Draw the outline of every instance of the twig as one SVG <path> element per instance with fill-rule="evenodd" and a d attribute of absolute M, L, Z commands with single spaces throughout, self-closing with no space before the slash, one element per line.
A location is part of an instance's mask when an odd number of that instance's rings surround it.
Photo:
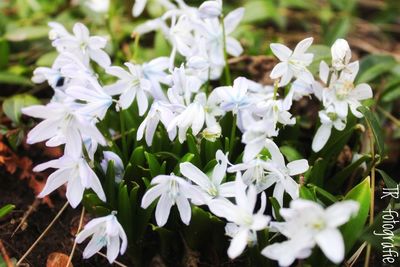
<path fill-rule="evenodd" d="M 398 119 L 388 112 L 381 107 L 379 106 L 377 106 L 378 111 L 379 111 L 386 117 L 390 120 L 398 127 L 400 127 L 400 120 Z"/>
<path fill-rule="evenodd" d="M 68 261 L 66 265 L 66 267 L 69 267 L 71 263 L 76 247 L 76 244 L 78 244 L 74 241 L 72 249 L 70 253 Z M 83 221 L 85 210 L 85 209 L 83 206 L 82 209 L 81 214 L 78 227 L 76 234 L 77 235 L 80 231 L 82 227 Z"/>
<path fill-rule="evenodd" d="M 27 219 L 32 212 L 37 208 L 41 201 L 41 199 L 36 198 L 32 204 L 29 208 L 24 214 L 20 222 L 17 227 L 13 232 L 11 236 L 12 238 L 15 234 L 21 227 Z"/>
<path fill-rule="evenodd" d="M 19 260 L 16 265 L 17 266 L 19 266 L 23 261 L 30 253 L 40 241 L 47 233 L 54 224 L 59 217 L 60 217 L 63 212 L 67 207 L 68 206 L 68 202 L 67 201 L 64 205 L 51 222 L 47 227 L 42 233 L 31 246 Z"/>
<path fill-rule="evenodd" d="M 7 267 L 13 267 L 13 264 L 10 258 L 9 257 L 7 252 L 1 239 L 0 241 L 0 252 L 4 261 L 5 262 Z"/>
<path fill-rule="evenodd" d="M 357 250 L 346 262 L 346 266 L 351 267 L 353 266 L 359 257 L 366 246 L 367 244 L 367 242 L 364 242 Z"/>
<path fill-rule="evenodd" d="M 116 260 L 113 262 L 113 263 L 121 267 L 128 267 L 128 266 L 121 263 Z M 106 258 L 108 257 L 104 254 L 100 252 L 97 252 L 97 254 L 99 254 L 101 256 L 105 258 Z"/>

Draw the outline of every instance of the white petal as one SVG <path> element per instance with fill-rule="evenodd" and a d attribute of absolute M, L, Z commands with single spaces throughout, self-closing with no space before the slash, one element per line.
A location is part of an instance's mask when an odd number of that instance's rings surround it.
<path fill-rule="evenodd" d="M 190 162 L 185 162 L 180 164 L 180 170 L 182 174 L 183 175 L 198 185 L 204 190 L 208 190 L 211 186 L 209 177 L 206 175 L 200 170 Z"/>
<path fill-rule="evenodd" d="M 83 258 L 85 259 L 89 258 L 99 251 L 105 244 L 100 240 L 104 237 L 98 234 L 94 234 L 92 238 L 86 247 L 83 253 Z"/>
<path fill-rule="evenodd" d="M 272 43 L 271 42 L 270 47 L 275 56 L 281 61 L 287 61 L 291 55 L 292 54 L 292 50 L 285 46 L 281 44 L 277 43 Z"/>
<path fill-rule="evenodd" d="M 306 51 L 311 45 L 313 41 L 313 38 L 311 37 L 309 38 L 307 38 L 299 42 L 296 46 L 293 52 L 293 56 L 298 57 L 296 56 L 300 56 L 306 52 Z"/>
<path fill-rule="evenodd" d="M 165 190 L 164 186 L 160 185 L 157 185 L 147 190 L 145 194 L 142 199 L 141 206 L 141 207 L 145 209 L 156 199 L 162 194 Z"/>
<path fill-rule="evenodd" d="M 231 241 L 230 245 L 227 252 L 229 257 L 232 259 L 233 259 L 239 256 L 243 251 L 246 248 L 247 244 L 248 234 L 248 230 L 244 228 L 242 229 L 240 229 L 236 235 L 235 235 Z"/>
<path fill-rule="evenodd" d="M 329 75 L 329 67 L 325 61 L 321 61 L 319 67 L 319 76 L 322 82 L 325 82 L 323 83 L 327 84 Z"/>
<path fill-rule="evenodd" d="M 227 53 L 232 56 L 237 57 L 243 53 L 243 48 L 240 43 L 240 42 L 235 39 L 231 37 L 227 37 L 226 43 L 227 49 Z"/>
<path fill-rule="evenodd" d="M 168 219 L 172 205 L 173 204 L 170 198 L 165 194 L 162 194 L 160 198 L 157 205 L 156 209 L 156 213 L 155 213 L 157 224 L 161 227 L 165 225 Z"/>
<path fill-rule="evenodd" d="M 289 169 L 289 174 L 290 176 L 297 175 L 303 173 L 307 171 L 309 167 L 308 162 L 306 159 L 302 159 L 300 160 L 296 160 L 291 162 L 287 164 L 287 168 Z"/>
<path fill-rule="evenodd" d="M 271 79 L 276 79 L 284 75 L 288 70 L 288 64 L 285 62 L 280 62 L 274 67 L 270 75 Z"/>
<path fill-rule="evenodd" d="M 64 184 L 68 181 L 69 174 L 69 170 L 57 170 L 49 176 L 43 189 L 41 192 L 37 197 L 42 198 L 46 196 Z"/>
<path fill-rule="evenodd" d="M 98 49 L 94 50 L 90 50 L 90 56 L 92 60 L 93 60 L 102 67 L 105 68 L 111 65 L 111 60 L 109 56 L 105 51 Z"/>
<path fill-rule="evenodd" d="M 68 201 L 73 208 L 75 208 L 78 206 L 82 199 L 83 198 L 84 188 L 79 177 L 71 177 L 68 182 L 67 187 L 66 196 Z"/>
<path fill-rule="evenodd" d="M 359 209 L 359 205 L 358 202 L 354 201 L 341 201 L 343 202 L 338 202 L 329 207 L 325 210 L 325 216 L 327 224 L 331 227 L 337 227 L 342 225 L 349 221 L 351 217 L 357 214 Z"/>
<path fill-rule="evenodd" d="M 369 99 L 373 97 L 372 89 L 371 88 L 368 84 L 365 83 L 357 85 L 351 92 L 350 90 L 350 94 L 348 95 L 357 100 L 362 100 Z"/>
<path fill-rule="evenodd" d="M 312 149 L 314 152 L 318 152 L 319 151 L 324 147 L 328 140 L 331 134 L 332 125 L 330 124 L 322 124 L 318 129 L 314 137 L 312 144 Z"/>
<path fill-rule="evenodd" d="M 134 17 L 138 17 L 143 11 L 147 2 L 147 0 L 135 0 L 134 6 L 133 6 L 132 10 L 132 14 Z"/>
<path fill-rule="evenodd" d="M 111 236 L 110 239 L 109 244 L 107 244 L 107 258 L 110 264 L 111 264 L 114 262 L 118 255 L 119 251 L 120 241 L 119 236 Z"/>
<path fill-rule="evenodd" d="M 333 263 L 338 264 L 343 261 L 344 257 L 344 243 L 343 238 L 339 230 L 335 229 L 329 229 L 329 228 L 324 230 L 317 235 L 315 236 L 315 240 L 318 245 L 329 260 L 331 260 Z"/>
<path fill-rule="evenodd" d="M 225 31 L 227 35 L 233 32 L 239 24 L 241 20 L 243 17 L 245 9 L 243 8 L 238 8 L 228 13 L 224 19 Z"/>
<path fill-rule="evenodd" d="M 188 226 L 191 218 L 191 208 L 189 202 L 186 198 L 181 195 L 177 197 L 176 202 L 180 215 L 182 222 L 186 224 Z"/>

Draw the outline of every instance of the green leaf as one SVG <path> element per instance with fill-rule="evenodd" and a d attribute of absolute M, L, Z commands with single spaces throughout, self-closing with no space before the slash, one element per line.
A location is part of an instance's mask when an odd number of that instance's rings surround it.
<path fill-rule="evenodd" d="M 183 156 L 175 167 L 174 171 L 173 171 L 176 175 L 180 175 L 180 164 L 184 162 L 190 162 L 194 159 L 195 155 L 191 153 L 188 153 Z"/>
<path fill-rule="evenodd" d="M 52 66 L 54 61 L 58 55 L 58 52 L 54 51 L 44 54 L 40 57 L 38 59 L 36 62 L 36 65 L 41 66 L 47 67 L 51 67 Z"/>
<path fill-rule="evenodd" d="M 273 197 L 269 197 L 270 202 L 272 206 L 276 220 L 279 221 L 283 221 L 283 219 L 280 214 L 280 208 L 281 208 L 279 203 L 278 203 L 277 199 Z"/>
<path fill-rule="evenodd" d="M 360 166 L 362 164 L 367 161 L 371 159 L 371 155 L 363 155 L 358 159 L 350 164 L 340 171 L 335 174 L 330 180 L 329 182 L 330 188 L 339 189 L 340 189 L 343 184 Z"/>
<path fill-rule="evenodd" d="M 147 161 L 149 168 L 151 177 L 154 177 L 160 174 L 161 173 L 160 171 L 161 167 L 157 159 L 153 154 L 147 152 L 143 152 L 145 153 L 145 157 Z"/>
<path fill-rule="evenodd" d="M 364 115 L 366 122 L 367 120 L 368 125 L 372 131 L 375 141 L 376 146 L 378 150 L 378 154 L 382 157 L 383 157 L 385 153 L 384 148 L 384 139 L 382 131 L 382 127 L 381 127 L 375 114 L 372 113 L 369 108 L 362 106 L 361 106 L 357 109 Z"/>
<path fill-rule="evenodd" d="M 260 0 L 256 1 L 246 1 L 244 5 L 245 11 L 244 16 L 242 20 L 242 23 L 247 23 L 247 24 L 259 22 L 264 22 L 269 19 L 273 18 L 274 20 L 278 15 L 279 17 L 278 12 L 276 5 L 272 2 L 274 1 L 265 1 Z"/>
<path fill-rule="evenodd" d="M 329 23 L 326 28 L 326 32 L 324 38 L 326 44 L 328 45 L 332 45 L 336 39 L 346 37 L 346 36 L 350 29 L 351 25 L 351 20 L 349 16 L 347 16 L 343 18 L 339 18 L 339 19 L 335 21 L 337 22 Z"/>
<path fill-rule="evenodd" d="M 296 160 L 302 159 L 303 158 L 301 154 L 294 148 L 290 146 L 281 146 L 279 149 L 289 162 Z"/>
<path fill-rule="evenodd" d="M 309 186 L 319 197 L 320 195 L 319 199 L 324 200 L 325 200 L 324 203 L 329 202 L 329 204 L 333 204 L 333 203 L 337 202 L 337 198 L 333 195 L 324 189 L 318 186 L 312 184 L 308 184 L 308 188 Z M 323 199 L 320 198 L 322 197 Z"/>
<path fill-rule="evenodd" d="M 123 185 L 121 184 L 119 189 L 118 200 L 118 211 L 117 215 L 120 220 L 121 224 L 125 230 L 128 237 L 132 237 L 132 226 L 133 220 L 132 209 L 129 195 L 127 185 Z"/>
<path fill-rule="evenodd" d="M 104 189 L 106 195 L 107 201 L 111 206 L 112 208 L 116 208 L 117 200 L 116 201 L 115 174 L 114 163 L 112 160 L 108 162 L 108 164 L 106 174 L 105 184 Z"/>
<path fill-rule="evenodd" d="M 5 216 L 11 212 L 15 207 L 15 205 L 9 204 L 6 205 L 1 208 L 0 209 L 0 218 L 4 217 Z"/>
<path fill-rule="evenodd" d="M 395 77 L 391 79 L 390 80 L 391 76 L 388 80 L 390 81 L 385 85 L 381 98 L 381 100 L 384 102 L 390 102 L 400 98 L 400 77 Z"/>
<path fill-rule="evenodd" d="M 186 139 L 188 146 L 190 154 L 191 152 L 194 156 L 193 161 L 192 161 L 194 165 L 198 166 L 196 167 L 201 167 L 201 163 L 200 152 L 195 139 L 193 135 L 191 134 L 187 134 L 187 141 Z"/>
<path fill-rule="evenodd" d="M 12 42 L 30 41 L 39 39 L 43 38 L 47 38 L 49 30 L 50 29 L 46 26 L 28 26 L 24 27 L 20 27 L 9 29 L 8 30 L 5 35 L 5 39 Z"/>
<path fill-rule="evenodd" d="M 303 185 L 301 185 L 299 191 L 300 198 L 313 201 L 316 202 L 317 199 L 316 198 L 315 192 L 311 191 L 310 189 Z"/>
<path fill-rule="evenodd" d="M 382 177 L 384 181 L 386 188 L 396 188 L 400 185 L 390 177 L 385 171 L 378 169 L 375 170 L 378 171 Z"/>
<path fill-rule="evenodd" d="M 360 69 L 359 73 L 356 78 L 356 83 L 366 83 L 371 81 L 375 79 L 379 76 L 392 70 L 393 67 L 397 64 L 395 59 L 393 57 L 385 55 L 369 55 L 365 57 L 360 61 Z"/>
<path fill-rule="evenodd" d="M 356 186 L 345 196 L 344 200 L 353 200 L 359 202 L 360 208 L 358 214 L 348 222 L 348 223 L 341 227 L 342 232 L 346 247 L 346 253 L 350 251 L 362 232 L 369 213 L 371 189 L 370 188 L 370 177 L 368 177 Z"/>
<path fill-rule="evenodd" d="M 35 97 L 28 94 L 18 94 L 6 99 L 3 103 L 2 107 L 4 112 L 9 119 L 10 119 L 15 123 L 20 123 L 21 114 L 21 109 L 32 105 L 40 104 L 40 101 Z"/>
<path fill-rule="evenodd" d="M 208 244 L 215 244 L 215 239 L 219 239 L 219 232 L 223 232 L 224 223 L 217 217 L 197 206 L 192 206 L 192 215 L 191 220 L 189 225 L 183 228 L 185 239 L 190 248 L 197 250 L 203 247 Z"/>
<path fill-rule="evenodd" d="M 0 69 L 3 69 L 7 67 L 9 60 L 10 49 L 9 48 L 8 42 L 2 38 L 0 38 Z"/>
<path fill-rule="evenodd" d="M 312 53 L 314 56 L 312 64 L 309 66 L 309 70 L 315 75 L 317 74 L 319 70 L 319 66 L 321 61 L 325 61 L 328 65 L 331 60 L 331 52 L 330 47 L 329 47 L 325 45 L 312 45 L 307 51 L 308 53 Z"/>
<path fill-rule="evenodd" d="M 0 84 L 21 85 L 20 86 L 32 87 L 33 85 L 33 84 L 30 79 L 27 78 L 21 75 L 10 72 L 0 72 Z"/>

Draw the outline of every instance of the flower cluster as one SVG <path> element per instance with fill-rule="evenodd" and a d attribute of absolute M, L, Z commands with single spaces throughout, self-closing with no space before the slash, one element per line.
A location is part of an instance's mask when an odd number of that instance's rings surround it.
<path fill-rule="evenodd" d="M 111 59 L 106 52 L 107 38 L 91 35 L 85 25 L 76 23 L 71 34 L 60 24 L 52 22 L 49 37 L 59 54 L 51 68 L 40 67 L 35 70 L 33 80 L 38 83 L 47 81 L 54 90 L 54 95 L 49 104 L 24 108 L 23 113 L 42 120 L 28 135 L 28 143 L 46 142 L 47 146 L 64 145 L 64 154 L 61 158 L 37 165 L 36 172 L 55 167 L 39 197 L 45 196 L 67 183 L 67 199 L 74 209 L 81 203 L 85 188 L 93 190 L 102 201 L 107 202 L 103 187 L 94 169 L 97 162 L 106 173 L 109 160 L 113 161 L 116 175 L 115 182 L 120 183 L 124 176 L 124 163 L 117 154 L 111 151 L 110 140 L 116 132 L 98 127 L 108 113 L 130 112 L 133 105 L 141 118 L 135 138 L 151 147 L 156 133 L 166 134 L 171 141 L 185 142 L 189 133 L 212 143 L 224 136 L 221 121 L 229 114 L 233 119 L 235 135 L 238 127 L 244 154 L 231 164 L 227 151 L 217 150 L 213 169 L 207 173 L 191 162 L 180 163 L 176 172 L 152 177 L 149 187 L 141 199 L 141 205 L 144 210 L 157 200 L 155 219 L 160 228 L 167 223 L 172 206 L 176 205 L 183 223 L 190 224 L 192 214 L 191 205 L 200 206 L 226 221 L 226 234 L 232 238 L 228 251 L 228 257 L 236 258 L 249 246 L 257 245 L 257 231 L 269 229 L 285 236 L 289 240 L 267 246 L 262 252 L 264 256 L 276 260 L 283 266 L 289 266 L 294 260 L 308 257 L 313 247 L 317 244 L 331 261 L 338 263 L 344 259 L 344 244 L 338 226 L 345 224 L 358 210 L 358 202 L 348 201 L 335 204 L 325 210 L 319 203 L 299 199 L 299 175 L 310 169 L 307 159 L 286 161 L 275 140 L 282 128 L 297 124 L 291 112 L 292 104 L 303 97 L 313 95 L 322 102 L 323 108 L 319 113 L 321 124 L 311 145 L 314 151 L 320 151 L 328 141 L 332 127 L 338 130 L 344 130 L 349 108 L 356 117 L 362 116 L 357 110 L 361 100 L 372 98 L 372 89 L 366 84 L 353 85 L 359 68 L 358 61 L 350 63 L 351 52 L 346 41 L 339 38 L 332 47 L 332 67 L 321 60 L 319 74 L 320 81 L 316 81 L 308 68 L 313 61 L 314 55 L 308 51 L 314 38 L 303 39 L 293 50 L 281 44 L 271 43 L 271 50 L 280 61 L 273 69 L 270 75 L 274 85 L 263 85 L 244 77 L 237 77 L 231 85 L 227 57 L 240 55 L 243 49 L 239 41 L 230 36 L 243 18 L 244 8 L 239 8 L 223 15 L 221 0 L 206 1 L 198 8 L 188 6 L 182 1 L 158 0 L 168 10 L 159 18 L 145 22 L 134 30 L 137 35 L 159 30 L 172 46 L 170 57 L 160 57 L 144 63 L 126 62 L 123 67 L 111 65 Z M 76 242 L 80 243 L 89 236 L 93 236 L 83 255 L 88 258 L 104 246 L 108 247 L 107 256 L 110 263 L 115 260 L 119 252 L 124 253 L 127 246 L 127 238 L 114 213 L 107 216 L 93 219 L 77 237 Z M 267 190 L 273 186 L 272 196 L 282 208 L 280 214 L 266 215 Z M 211 89 L 211 80 L 219 80 L 225 67 L 227 84 Z M 137 0 L 132 15 L 137 16 L 143 11 L 146 1 Z M 114 82 L 103 83 L 95 69 L 102 69 Z M 284 208 L 287 198 L 291 199 L 290 208 Z M 286 222 L 272 221 L 281 215 Z M 261 206 L 255 211 L 258 199 Z M 235 146 L 234 138 L 229 141 Z"/>

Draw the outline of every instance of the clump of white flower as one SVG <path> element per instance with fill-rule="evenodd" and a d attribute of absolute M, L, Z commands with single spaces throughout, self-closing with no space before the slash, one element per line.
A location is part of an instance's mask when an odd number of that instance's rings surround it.
<path fill-rule="evenodd" d="M 312 145 L 314 152 L 320 151 L 328 141 L 333 128 L 341 132 L 346 126 L 349 111 L 359 119 L 362 115 L 357 109 L 363 100 L 373 97 L 370 85 L 354 83 L 359 67 L 358 61 L 351 62 L 351 51 L 345 39 L 338 39 L 331 48 L 332 58 L 331 66 L 322 60 L 319 69 L 319 81 L 316 81 L 309 69 L 315 57 L 309 50 L 314 38 L 307 38 L 299 42 L 293 50 L 281 44 L 274 43 L 270 46 L 273 53 L 280 61 L 273 69 L 270 75 L 275 84 L 263 85 L 241 76 L 234 78 L 232 84 L 213 84 L 222 77 L 223 69 L 229 67 L 227 57 L 240 55 L 243 51 L 242 45 L 232 34 L 239 24 L 244 14 L 243 7 L 224 14 L 222 0 L 207 0 L 197 8 L 189 6 L 182 0 L 154 0 L 166 9 L 162 16 L 139 25 L 134 31 L 140 34 L 159 30 L 171 45 L 170 56 L 156 58 L 148 62 L 125 62 L 124 67 L 111 65 L 111 59 L 105 50 L 107 43 L 107 37 L 90 35 L 88 28 L 81 23 L 75 23 L 71 33 L 60 23 L 51 22 L 49 37 L 59 54 L 50 68 L 40 67 L 34 71 L 33 81 L 39 83 L 47 81 L 54 91 L 54 96 L 48 104 L 29 107 L 23 110 L 24 114 L 43 120 L 28 135 L 27 142 L 31 144 L 46 141 L 47 146 L 64 146 L 64 155 L 60 158 L 36 166 L 35 172 L 51 168 L 56 169 L 49 177 L 39 197 L 44 197 L 65 184 L 67 188 L 66 198 L 74 209 L 80 204 L 86 189 L 91 190 L 104 202 L 109 204 L 101 180 L 112 160 L 115 173 L 115 184 L 123 183 L 132 164 L 128 155 L 121 155 L 116 140 L 120 138 L 132 138 L 127 154 L 142 145 L 144 150 L 157 151 L 159 135 L 164 135 L 182 151 L 186 151 L 188 136 L 196 142 L 191 149 L 201 148 L 203 140 L 216 146 L 211 155 L 195 155 L 199 157 L 207 156 L 213 158 L 206 167 L 194 162 L 182 162 L 176 151 L 165 152 L 162 156 L 173 155 L 177 168 L 165 168 L 145 182 L 138 194 L 143 210 L 156 202 L 155 221 L 160 228 L 167 224 L 172 209 L 176 206 L 181 220 L 186 225 L 190 224 L 193 206 L 203 206 L 226 223 L 225 232 L 231 239 L 227 254 L 232 259 L 241 255 L 246 248 L 258 245 L 257 232 L 267 229 L 281 234 L 288 239 L 280 243 L 272 243 L 261 251 L 264 256 L 276 260 L 283 266 L 288 266 L 298 259 L 310 257 L 312 248 L 318 245 L 329 260 L 338 265 L 344 258 L 343 238 L 338 228 L 358 212 L 358 204 L 352 201 L 339 202 L 325 209 L 315 202 L 299 199 L 300 180 L 298 176 L 308 171 L 310 165 L 306 159 L 286 160 L 279 147 L 279 135 L 282 130 L 298 123 L 292 112 L 292 104 L 304 97 L 315 97 L 323 104 L 319 113 L 320 125 L 316 132 Z M 107 257 L 110 263 L 127 249 L 127 237 L 114 212 L 109 215 L 91 220 L 77 237 L 75 242 L 79 243 L 93 235 L 83 254 L 86 259 L 107 245 Z M 118 134 L 106 122 L 114 113 L 135 115 L 134 128 Z M 266 215 L 267 193 L 277 200 L 284 222 L 270 222 L 271 217 Z M 85 1 L 88 7 L 97 12 L 107 12 L 110 1 Z M 135 18 L 146 8 L 147 0 L 136 0 L 131 11 Z M 231 136 L 226 136 L 224 120 L 232 117 Z M 100 79 L 96 68 L 100 68 L 110 79 Z M 232 150 L 240 150 L 237 158 L 230 158 Z M 217 146 L 224 141 L 225 147 Z M 145 172 L 150 170 L 137 166 Z"/>
<path fill-rule="evenodd" d="M 271 222 L 271 229 L 280 233 L 289 239 L 283 242 L 270 245 L 263 249 L 262 254 L 267 257 L 278 261 L 280 266 L 289 266 L 297 259 L 303 259 L 309 257 L 314 246 L 318 245 L 322 251 L 333 263 L 338 264 L 343 261 L 345 249 L 342 235 L 339 230 L 338 227 L 349 221 L 351 217 L 357 214 L 359 207 L 358 202 L 348 200 L 336 203 L 324 210 L 319 204 L 308 200 L 299 199 L 293 200 L 290 204 L 290 208 L 284 208 L 280 210 L 280 214 L 284 218 L 285 222 Z"/>

